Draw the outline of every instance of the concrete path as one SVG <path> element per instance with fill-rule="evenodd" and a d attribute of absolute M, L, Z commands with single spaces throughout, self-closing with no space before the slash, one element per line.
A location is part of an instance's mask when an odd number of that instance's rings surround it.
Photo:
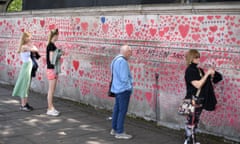
<path fill-rule="evenodd" d="M 92 108 L 92 107 L 61 99 L 55 99 L 55 105 L 62 114 L 58 117 L 50 117 L 45 114 L 47 104 L 45 95 L 32 92 L 30 94 L 30 103 L 35 109 L 33 112 L 27 112 L 19 111 L 19 99 L 11 96 L 12 90 L 12 86 L 0 85 L 0 144 L 127 144 L 183 144 L 183 131 L 179 131 L 157 126 L 155 123 L 137 119 L 127 118 L 125 125 L 126 131 L 134 136 L 132 140 L 118 140 L 109 134 L 111 127 L 111 122 L 106 118 L 112 114 L 106 111 Z M 201 134 L 201 144 L 223 144 L 227 143 L 221 138 Z"/>

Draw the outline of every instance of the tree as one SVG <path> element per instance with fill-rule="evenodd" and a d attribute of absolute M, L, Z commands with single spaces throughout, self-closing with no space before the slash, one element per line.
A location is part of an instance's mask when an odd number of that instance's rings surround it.
<path fill-rule="evenodd" d="M 12 2 L 8 5 L 7 12 L 15 12 L 22 11 L 22 0 L 12 0 Z"/>

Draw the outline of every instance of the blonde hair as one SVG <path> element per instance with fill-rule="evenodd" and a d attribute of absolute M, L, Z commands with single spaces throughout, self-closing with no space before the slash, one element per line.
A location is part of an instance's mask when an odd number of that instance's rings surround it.
<path fill-rule="evenodd" d="M 186 64 L 189 65 L 191 64 L 194 58 L 199 57 L 200 57 L 200 53 L 195 49 L 192 49 L 188 51 L 186 55 Z"/>
<path fill-rule="evenodd" d="M 55 30 L 51 30 L 51 31 L 48 38 L 48 44 L 52 41 L 53 37 L 59 34 L 59 33 L 58 29 L 53 29 Z"/>
<path fill-rule="evenodd" d="M 17 51 L 19 54 L 21 52 L 22 46 L 26 44 L 27 43 L 26 39 L 32 36 L 31 35 L 29 32 L 23 32 L 20 43 L 20 45 Z"/>

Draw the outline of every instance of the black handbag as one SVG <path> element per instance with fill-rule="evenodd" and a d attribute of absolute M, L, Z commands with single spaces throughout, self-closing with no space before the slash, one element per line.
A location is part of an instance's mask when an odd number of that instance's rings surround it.
<path fill-rule="evenodd" d="M 111 77 L 111 81 L 109 85 L 108 96 L 111 97 L 115 97 L 115 95 L 112 91 L 111 93 L 112 80 L 112 79 Z M 112 77 L 113 77 L 113 76 L 112 75 Z"/>

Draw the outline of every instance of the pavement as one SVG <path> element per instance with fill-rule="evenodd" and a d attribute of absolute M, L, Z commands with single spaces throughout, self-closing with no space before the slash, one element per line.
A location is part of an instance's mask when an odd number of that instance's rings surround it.
<path fill-rule="evenodd" d="M 125 124 L 125 131 L 133 136 L 133 138 L 129 140 L 118 140 L 109 134 L 111 127 L 111 121 L 107 118 L 112 115 L 110 111 L 94 108 L 90 106 L 71 101 L 58 98 L 54 99 L 55 106 L 62 114 L 58 117 L 53 117 L 45 115 L 47 107 L 46 95 L 33 92 L 30 92 L 29 102 L 36 110 L 29 112 L 19 111 L 19 98 L 10 96 L 13 88 L 12 86 L 0 84 L 0 144 L 127 144 L 183 144 L 183 130 L 175 130 L 160 126 L 157 126 L 155 122 L 151 122 L 138 118 L 127 117 Z M 204 134 L 198 134 L 201 144 L 225 144 L 234 143 L 223 138 Z"/>

